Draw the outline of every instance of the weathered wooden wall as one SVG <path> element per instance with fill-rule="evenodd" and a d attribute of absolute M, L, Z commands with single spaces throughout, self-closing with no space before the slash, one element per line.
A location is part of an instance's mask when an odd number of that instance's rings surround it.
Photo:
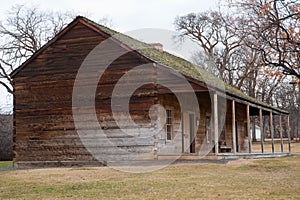
<path fill-rule="evenodd" d="M 238 130 L 238 140 L 239 152 L 248 152 L 249 147 L 248 146 L 248 137 L 247 130 L 246 109 L 246 105 L 238 103 L 236 103 L 236 118 Z"/>
<path fill-rule="evenodd" d="M 106 38 L 93 30 L 85 26 L 79 22 L 61 37 L 29 63 L 14 79 L 15 103 L 14 164 L 20 167 L 45 166 L 96 165 L 101 164 L 86 149 L 80 140 L 74 126 L 72 111 L 72 95 L 73 87 L 76 75 L 79 68 L 84 59 L 93 48 Z M 146 62 L 132 53 L 127 53 L 113 62 L 100 80 L 96 94 L 96 106 L 99 123 L 106 129 L 114 130 L 116 125 L 113 119 L 110 107 L 110 97 L 115 84 L 121 76 L 134 67 Z M 148 109 L 155 102 L 154 84 L 148 84 L 142 88 L 138 89 L 132 97 L 130 103 L 130 111 L 136 123 L 144 124 L 149 122 Z M 138 145 L 150 151 L 153 146 L 153 140 L 142 144 L 138 144 L 130 139 L 121 141 L 125 149 L 127 144 L 132 146 L 136 149 Z M 154 72 L 151 68 L 148 72 L 142 73 L 146 76 L 152 76 Z M 90 85 L 88 78 L 82 85 L 82 89 Z M 110 131 L 109 134 L 113 138 L 114 131 Z M 88 106 L 84 109 L 94 109 Z M 91 142 L 91 146 L 95 145 Z"/>
<path fill-rule="evenodd" d="M 213 136 L 213 132 L 211 131 L 211 141 L 209 142 L 206 141 L 206 117 L 210 117 L 211 119 L 211 125 L 210 123 L 211 130 L 212 130 L 213 123 L 211 111 L 211 101 L 210 97 L 209 92 L 200 92 L 202 93 L 197 93 L 198 100 L 200 108 L 200 119 L 196 137 L 196 151 L 208 151 L 212 150 L 213 145 L 212 142 Z"/>
<path fill-rule="evenodd" d="M 219 98 L 219 103 L 218 107 L 219 113 L 219 143 L 225 144 L 226 146 L 231 147 L 231 151 L 233 150 L 232 145 L 233 147 L 232 134 L 232 117 L 231 102 L 230 100 L 226 100 Z M 205 142 L 206 138 L 205 127 L 205 119 L 208 115 L 211 119 L 211 131 L 213 126 L 212 122 L 211 105 L 211 99 L 208 92 L 198 93 L 198 99 L 200 107 L 200 123 L 198 128 L 197 137 L 196 149 L 200 149 L 203 147 L 200 145 L 208 145 L 203 149 L 212 147 L 211 145 Z M 238 133 L 238 144 L 240 152 L 248 152 L 248 142 L 247 144 L 248 139 L 246 127 L 246 106 L 238 103 L 236 105 L 236 121 Z M 223 128 L 225 133 L 224 138 L 221 134 Z M 210 134 L 213 134 L 212 130 Z M 213 135 L 210 136 L 213 138 Z"/>
<path fill-rule="evenodd" d="M 170 93 L 166 94 L 159 94 L 158 97 L 158 103 L 163 106 L 165 110 L 171 110 L 172 120 L 172 140 L 167 142 L 166 137 L 167 139 L 166 132 L 166 127 L 165 125 L 159 133 L 158 140 L 158 150 L 159 150 L 158 154 L 161 155 L 180 155 L 182 152 L 182 130 L 180 125 L 181 123 L 181 109 L 178 101 L 176 97 L 173 93 Z M 166 122 L 166 118 L 165 117 L 162 121 L 164 125 Z"/>
<path fill-rule="evenodd" d="M 213 122 L 211 110 L 211 100 L 209 92 L 198 92 L 197 95 L 199 105 L 200 113 L 200 120 L 195 139 L 195 143 L 196 153 L 200 154 L 209 152 L 213 153 L 213 140 L 214 140 L 212 130 Z M 222 118 L 226 121 L 219 120 L 219 132 L 221 132 L 224 126 L 225 135 L 225 139 L 220 135 L 219 140 L 220 144 L 225 142 L 227 147 L 231 147 L 231 151 L 233 151 L 232 130 L 232 121 L 231 100 L 224 100 L 225 106 L 220 99 L 219 110 L 220 118 Z M 248 152 L 248 137 L 246 133 L 246 106 L 238 103 L 236 103 L 236 121 L 238 133 L 238 148 L 239 152 Z M 174 117 L 173 125 L 175 130 L 178 130 L 181 120 L 181 114 L 179 104 L 174 94 L 164 94 L 159 96 L 159 101 L 166 109 L 170 109 L 173 111 Z M 206 125 L 205 123 L 206 117 L 210 117 L 211 121 L 210 128 L 211 130 L 210 135 L 211 141 L 207 142 L 206 139 Z M 182 147 L 181 140 L 177 141 L 177 148 Z M 173 134 L 179 135 L 182 133 L 180 132 L 176 132 Z M 181 139 L 181 137 L 177 137 L 177 139 Z"/>
<path fill-rule="evenodd" d="M 162 147 L 166 143 L 165 128 L 159 133 L 154 132 L 160 127 L 155 120 L 162 117 L 156 108 L 151 111 L 153 105 L 160 104 L 166 108 L 173 110 L 173 117 L 174 141 L 169 141 L 169 146 L 165 153 L 171 152 L 176 154 L 182 152 L 182 134 L 180 124 L 182 115 L 178 101 L 172 92 L 179 93 L 185 92 L 185 86 L 175 73 L 169 73 L 170 69 L 165 68 L 158 72 L 159 67 L 147 59 L 140 56 L 134 52 L 128 52 L 113 61 L 99 80 L 95 96 L 95 107 L 82 101 L 82 105 L 78 108 L 88 113 L 95 108 L 98 121 L 101 129 L 109 140 L 114 146 L 108 146 L 105 140 L 94 140 L 94 134 L 86 135 L 84 145 L 80 139 L 74 123 L 72 105 L 72 95 L 74 83 L 78 70 L 89 52 L 101 42 L 108 37 L 99 33 L 78 21 L 69 28 L 65 33 L 28 63 L 14 78 L 13 83 L 15 99 L 14 165 L 21 167 L 48 166 L 98 165 L 105 164 L 105 159 L 99 162 L 91 153 L 90 149 L 97 149 L 97 154 L 110 154 L 119 158 L 116 160 L 126 160 L 128 156 L 115 154 L 113 148 L 117 147 L 127 152 L 135 152 L 139 159 L 155 159 L 154 147 Z M 206 143 L 205 120 L 207 116 L 211 117 L 211 130 L 212 128 L 211 99 L 205 85 L 199 84 L 187 77 L 198 98 L 199 108 L 189 107 L 187 99 L 180 103 L 187 105 L 188 112 L 194 112 L 196 118 L 199 113 L 199 125 L 196 129 L 195 145 L 196 153 L 204 149 L 212 149 L 213 142 Z M 136 88 L 132 95 L 125 93 L 119 96 L 120 100 L 130 97 L 129 105 L 123 102 L 118 104 L 116 114 L 119 118 L 119 126 L 115 121 L 111 107 L 112 95 L 117 83 L 133 69 L 136 73 L 128 79 L 124 85 L 119 85 L 125 91 L 139 82 L 147 82 L 143 86 Z M 245 151 L 247 147 L 245 127 L 246 111 L 246 106 L 238 103 L 236 105 L 239 147 L 240 151 Z M 231 114 L 231 107 L 228 103 L 226 116 L 221 116 L 225 121 L 225 136 L 226 144 L 232 147 Z M 94 125 L 90 120 L 93 116 L 86 113 L 85 119 L 82 123 L 82 129 L 96 133 L 99 127 Z M 87 73 L 85 78 L 78 84 L 79 90 L 84 91 L 89 89 L 93 83 Z M 136 129 L 130 124 L 124 108 L 129 106 L 130 118 L 141 128 Z M 170 84 L 176 89 L 171 91 L 162 85 Z M 137 69 L 136 67 L 145 64 L 149 65 L 145 68 Z M 114 47 L 122 48 L 117 43 L 111 42 Z M 219 111 L 226 108 L 219 104 Z M 211 140 L 213 140 L 213 132 L 211 131 Z M 115 53 L 108 50 L 107 54 Z M 160 120 L 165 123 L 165 118 Z"/>
<path fill-rule="evenodd" d="M 240 152 L 248 152 L 248 139 L 246 125 L 246 105 L 240 104 L 241 103 L 236 103 L 236 111 L 235 109 L 236 118 L 235 116 L 236 122 L 238 138 L 237 139 L 238 143 L 238 147 L 237 151 Z M 232 130 L 232 105 L 231 100 L 227 100 L 227 108 L 226 117 L 225 128 L 225 139 L 226 145 L 231 147 L 233 151 Z"/>

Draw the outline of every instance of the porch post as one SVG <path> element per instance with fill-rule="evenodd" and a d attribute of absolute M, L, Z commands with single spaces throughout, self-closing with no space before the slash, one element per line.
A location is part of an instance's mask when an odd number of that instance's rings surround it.
<path fill-rule="evenodd" d="M 272 142 L 272 153 L 274 153 L 274 136 L 273 121 L 273 114 L 271 110 L 270 113 L 270 130 Z"/>
<path fill-rule="evenodd" d="M 279 118 L 279 124 L 280 128 L 279 126 L 280 130 L 279 129 L 280 133 L 281 145 L 281 152 L 285 151 L 284 150 L 283 148 L 284 146 L 283 141 L 282 126 L 282 117 L 280 113 Z"/>
<path fill-rule="evenodd" d="M 233 153 L 236 153 L 237 152 L 236 143 L 236 125 L 235 120 L 236 122 L 235 111 L 235 102 L 236 101 L 232 100 L 232 132 L 233 148 Z"/>
<path fill-rule="evenodd" d="M 291 143 L 290 128 L 289 115 L 287 115 L 286 118 L 286 122 L 288 137 L 288 145 L 289 153 L 291 153 Z"/>
<path fill-rule="evenodd" d="M 181 116 L 181 124 L 182 138 L 182 153 L 186 152 L 185 151 L 184 146 L 184 115 L 182 111 Z"/>
<path fill-rule="evenodd" d="M 219 153 L 219 149 L 217 148 L 219 148 L 218 139 L 219 136 L 218 131 L 218 96 L 216 92 L 214 94 L 214 107 L 213 105 L 214 113 L 214 132 L 215 148 L 215 154 L 218 154 Z"/>
<path fill-rule="evenodd" d="M 246 105 L 246 111 L 247 125 L 248 140 L 249 142 L 249 153 L 253 152 L 252 151 L 252 142 L 250 130 L 250 114 L 249 105 Z"/>
<path fill-rule="evenodd" d="M 261 148 L 263 154 L 264 152 L 264 140 L 263 125 L 263 119 L 262 112 L 262 108 L 260 108 L 259 111 L 260 127 L 260 132 L 261 144 Z"/>

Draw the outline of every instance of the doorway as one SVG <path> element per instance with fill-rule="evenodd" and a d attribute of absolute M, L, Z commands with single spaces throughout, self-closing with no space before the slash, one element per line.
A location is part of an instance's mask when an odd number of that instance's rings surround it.
<path fill-rule="evenodd" d="M 184 113 L 183 116 L 183 138 L 183 149 L 185 153 L 195 153 L 195 117 L 194 113 Z"/>
<path fill-rule="evenodd" d="M 238 123 L 236 120 L 235 125 L 235 131 L 236 137 L 235 135 L 236 141 L 236 152 L 239 152 L 239 139 L 238 135 L 239 137 L 238 130 Z"/>
<path fill-rule="evenodd" d="M 189 118 L 190 134 L 190 153 L 195 153 L 195 121 L 194 114 L 189 114 Z"/>

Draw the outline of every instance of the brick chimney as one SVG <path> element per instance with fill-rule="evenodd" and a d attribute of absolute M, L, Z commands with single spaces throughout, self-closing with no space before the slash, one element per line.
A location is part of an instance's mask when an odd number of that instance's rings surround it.
<path fill-rule="evenodd" d="M 165 51 L 163 49 L 163 45 L 160 43 L 150 43 L 148 44 L 154 47 L 154 48 L 161 52 Z"/>

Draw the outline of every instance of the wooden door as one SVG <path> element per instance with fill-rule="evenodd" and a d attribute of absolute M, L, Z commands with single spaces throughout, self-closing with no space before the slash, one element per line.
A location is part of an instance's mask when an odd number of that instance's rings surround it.
<path fill-rule="evenodd" d="M 190 151 L 190 135 L 189 118 L 189 113 L 184 113 L 183 116 L 183 137 L 184 151 L 185 153 L 189 153 Z"/>
<path fill-rule="evenodd" d="M 184 152 L 187 153 L 194 153 L 195 151 L 195 115 L 192 113 L 184 113 L 183 116 L 183 138 Z"/>

